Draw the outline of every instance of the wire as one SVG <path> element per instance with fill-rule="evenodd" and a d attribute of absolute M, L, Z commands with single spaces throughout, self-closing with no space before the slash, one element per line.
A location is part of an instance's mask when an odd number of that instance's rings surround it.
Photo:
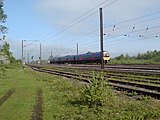
<path fill-rule="evenodd" d="M 64 44 L 68 44 L 72 42 L 73 41 L 75 41 L 85 37 L 99 30 L 100 29 L 97 29 L 95 30 L 80 37 L 76 39 L 74 39 L 69 42 L 65 42 Z M 160 17 L 156 17 L 158 18 L 155 18 L 143 21 L 134 23 L 134 24 L 138 25 L 136 24 L 141 24 L 147 22 L 155 20 L 160 18 Z M 147 16 L 154 15 L 160 12 L 156 12 L 148 15 L 144 15 Z M 129 27 L 128 25 L 126 26 L 121 27 L 117 30 L 121 30 L 119 29 Z M 106 29 L 106 27 L 113 27 L 111 25 L 109 26 L 105 26 L 104 29 Z M 137 17 L 140 18 L 145 17 L 143 16 L 141 17 Z M 132 18 L 131 20 L 127 20 L 129 21 L 133 20 Z M 136 19 L 138 18 L 134 18 L 134 20 Z M 124 23 L 124 22 L 123 21 L 123 23 Z"/>
<path fill-rule="evenodd" d="M 133 32 L 126 32 L 112 37 L 108 37 L 107 39 L 109 38 L 110 40 L 113 39 L 124 36 L 124 37 L 127 36 L 132 37 L 132 35 L 136 36 L 139 37 L 143 37 L 144 35 L 143 36 L 144 33 L 140 33 L 138 32 L 146 31 L 146 28 L 142 28 L 144 29 L 140 29 Z M 94 41 L 90 41 L 83 43 L 82 45 L 82 43 L 78 43 L 82 46 L 84 44 L 85 44 L 84 46 L 88 45 L 87 44 L 88 42 L 88 44 L 92 44 L 93 42 Z M 150 33 L 152 29 L 155 29 L 160 27 L 160 26 L 151 26 L 153 27 L 148 27 L 149 30 L 150 28 Z M 96 36 L 100 36 L 98 35 L 100 34 L 96 35 Z M 106 41 L 107 40 L 104 41 L 105 43 Z M 87 36 L 82 36 L 85 37 Z M 147 34 L 149 34 L 148 32 Z M 115 40 L 114 42 L 116 42 Z M 138 34 L 136 34 L 136 33 L 137 33 Z M 145 34 L 146 34 L 147 33 L 145 33 Z M 97 42 L 98 42 L 98 41 L 97 40 Z M 96 43 L 94 43 L 94 44 L 95 44 Z M 65 43 L 65 45 L 66 45 L 66 44 Z M 134 34 L 135 34 L 135 35 L 134 35 Z M 91 42 L 92 42 L 92 43 L 91 43 Z"/>
<path fill-rule="evenodd" d="M 47 39 L 43 40 L 44 41 L 45 41 L 58 35 L 67 29 L 68 29 L 82 21 L 89 17 L 98 12 L 99 11 L 96 11 L 85 17 L 81 19 L 80 18 L 84 16 L 95 9 L 96 8 L 104 3 L 110 1 L 108 0 L 106 1 L 105 1 L 101 3 L 95 7 L 85 13 L 79 17 L 70 22 L 62 27 L 63 28 L 65 28 L 61 30 Z M 114 0 L 114 1 L 104 6 L 103 8 L 105 8 L 111 5 L 117 1 L 119 0 Z M 80 19 L 80 20 L 75 23 L 72 23 L 77 20 Z M 67 26 L 67 27 L 66 28 L 66 26 Z"/>
<path fill-rule="evenodd" d="M 106 5 L 103 7 L 101 8 L 105 8 L 109 6 L 118 1 L 119 0 L 115 0 L 112 2 L 107 5 Z"/>
<path fill-rule="evenodd" d="M 60 31 L 61 33 L 64 28 L 65 30 L 72 25 L 70 24 L 74 24 L 73 23 L 81 18 L 89 13 L 95 9 L 99 6 L 109 1 L 110 0 L 106 0 L 102 2 L 94 7 L 83 14 L 73 20 L 62 26 L 62 27 L 58 29 L 56 33 L 54 32 L 56 36 L 58 31 L 58 34 Z M 53 37 L 52 33 L 53 35 L 53 32 L 48 35 L 46 36 L 48 36 L 52 35 Z M 49 38 L 51 37 L 47 38 L 47 41 Z M 78 23 L 79 23 L 79 22 L 78 21 Z M 41 39 L 40 40 L 41 42 Z"/>
<path fill-rule="evenodd" d="M 61 33 L 66 30 L 79 23 L 89 17 L 95 14 L 96 13 L 97 13 L 97 11 L 92 13 L 91 14 L 87 16 L 82 19 L 81 19 L 75 23 L 72 24 L 58 32 L 48 38 L 44 40 L 42 40 L 43 42 L 48 40 L 54 37 L 55 37 Z"/>
<path fill-rule="evenodd" d="M 156 12 L 142 16 L 131 19 L 120 22 L 116 24 L 116 25 L 117 25 L 130 22 L 133 21 L 147 17 L 152 16 L 158 14 L 160 14 L 160 11 L 158 11 Z M 106 27 L 110 27 L 115 25 L 115 24 L 111 24 L 113 25 L 104 26 Z"/>

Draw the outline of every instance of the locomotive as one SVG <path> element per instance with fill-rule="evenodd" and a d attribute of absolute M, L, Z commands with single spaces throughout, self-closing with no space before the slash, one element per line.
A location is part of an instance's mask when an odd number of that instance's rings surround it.
<path fill-rule="evenodd" d="M 71 64 L 78 64 L 93 63 L 101 63 L 101 52 L 88 52 L 88 53 L 76 55 L 68 55 L 60 57 L 54 57 L 50 56 L 48 60 L 49 63 L 52 64 L 68 64 L 66 63 Z M 110 61 L 111 57 L 110 59 L 110 54 L 106 51 L 104 51 L 103 54 L 103 59 L 105 64 Z"/>

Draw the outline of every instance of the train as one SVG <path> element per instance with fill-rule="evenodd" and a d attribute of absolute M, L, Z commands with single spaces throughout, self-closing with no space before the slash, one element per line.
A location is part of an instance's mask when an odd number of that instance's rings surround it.
<path fill-rule="evenodd" d="M 93 63 L 101 63 L 101 52 L 88 52 L 84 54 L 74 55 L 68 55 L 60 57 L 56 57 L 50 56 L 48 60 L 48 63 L 53 64 L 78 64 Z M 109 62 L 111 58 L 109 52 L 105 51 L 103 53 L 103 59 L 105 64 Z"/>

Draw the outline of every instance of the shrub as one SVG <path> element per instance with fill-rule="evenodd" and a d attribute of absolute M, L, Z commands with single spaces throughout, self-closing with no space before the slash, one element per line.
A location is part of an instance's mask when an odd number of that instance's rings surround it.
<path fill-rule="evenodd" d="M 0 78 L 4 79 L 6 71 L 6 68 L 4 64 L 0 64 Z"/>
<path fill-rule="evenodd" d="M 83 103 L 89 106 L 90 107 L 102 106 L 103 105 L 106 103 L 106 100 L 112 97 L 112 93 L 107 81 L 104 78 L 104 74 L 102 73 L 97 74 L 97 76 L 94 72 L 93 74 L 93 75 L 92 79 L 89 81 L 89 85 L 86 85 L 82 90 L 82 97 Z"/>

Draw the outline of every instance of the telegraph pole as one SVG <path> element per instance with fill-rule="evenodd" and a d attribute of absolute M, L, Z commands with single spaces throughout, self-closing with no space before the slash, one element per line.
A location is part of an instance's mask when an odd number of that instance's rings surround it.
<path fill-rule="evenodd" d="M 22 40 L 22 66 L 24 70 L 24 53 L 23 55 L 24 51 L 23 53 L 24 49 L 24 40 Z"/>
<path fill-rule="evenodd" d="M 40 63 L 41 65 L 41 42 L 40 44 L 40 58 L 39 56 Z"/>
<path fill-rule="evenodd" d="M 23 39 L 22 41 L 22 65 L 23 63 Z"/>
<path fill-rule="evenodd" d="M 28 65 L 29 63 L 29 50 L 28 52 Z"/>
<path fill-rule="evenodd" d="M 77 44 L 77 56 L 78 54 L 78 42 Z"/>
<path fill-rule="evenodd" d="M 102 8 L 99 8 L 100 14 L 100 41 L 101 55 L 101 69 L 104 69 L 104 65 L 103 54 L 103 17 Z"/>

